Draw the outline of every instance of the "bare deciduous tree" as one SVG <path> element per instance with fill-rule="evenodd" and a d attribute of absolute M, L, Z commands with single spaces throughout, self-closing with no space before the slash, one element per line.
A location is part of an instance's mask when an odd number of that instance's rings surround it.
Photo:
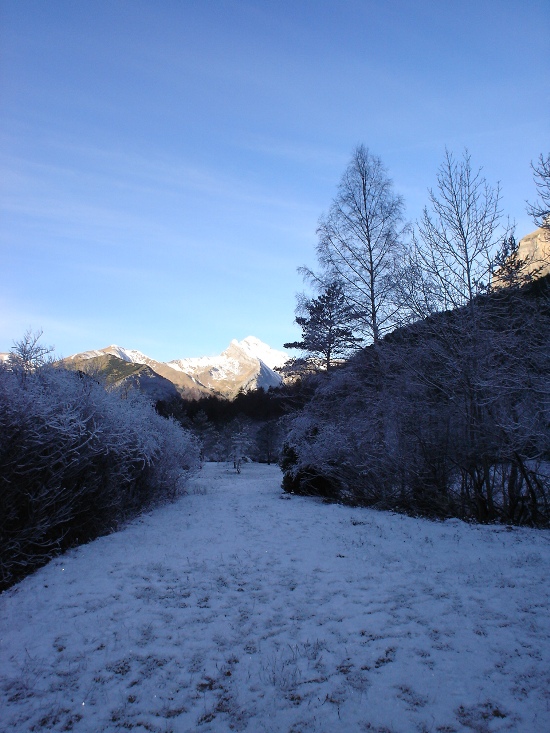
<path fill-rule="evenodd" d="M 418 226 L 421 244 L 417 251 L 420 263 L 433 285 L 431 294 L 440 311 L 472 304 L 474 299 L 489 283 L 493 250 L 502 237 L 499 233 L 501 215 L 500 202 L 501 198 L 499 186 L 490 186 L 479 170 L 473 172 L 469 153 L 465 151 L 461 160 L 457 161 L 448 150 L 437 177 L 437 190 L 429 190 L 430 208 L 426 207 Z"/>
<path fill-rule="evenodd" d="M 316 276 L 305 267 L 302 271 L 308 276 L 326 283 L 336 280 L 342 282 L 348 305 L 354 310 L 358 331 L 366 338 L 378 342 L 382 335 L 396 325 L 396 305 L 393 296 L 393 280 L 391 274 L 395 258 L 399 250 L 404 218 L 404 206 L 402 197 L 394 193 L 393 184 L 380 158 L 370 153 L 368 149 L 361 145 L 356 148 L 340 183 L 337 195 L 327 215 L 321 219 L 318 229 L 319 241 L 317 247 L 317 256 L 323 271 L 322 276 Z"/>
<path fill-rule="evenodd" d="M 546 156 L 540 155 L 537 163 L 532 165 L 534 175 L 535 183 L 540 200 L 533 204 L 528 204 L 527 211 L 539 227 L 550 230 L 550 152 Z"/>
<path fill-rule="evenodd" d="M 9 364 L 11 369 L 19 374 L 20 378 L 24 381 L 28 374 L 43 366 L 47 363 L 53 361 L 53 357 L 54 347 L 43 345 L 40 341 L 43 334 L 42 330 L 37 330 L 34 333 L 30 327 L 24 334 L 22 339 L 15 342 L 10 352 L 9 359 Z"/>

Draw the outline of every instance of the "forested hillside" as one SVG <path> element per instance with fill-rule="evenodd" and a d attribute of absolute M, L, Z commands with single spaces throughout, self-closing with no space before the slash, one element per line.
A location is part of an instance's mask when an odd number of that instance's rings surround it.
<path fill-rule="evenodd" d="M 505 290 L 475 299 L 470 307 L 442 313 L 396 331 L 376 344 L 361 350 L 349 363 L 325 375 L 311 402 L 293 419 L 284 451 L 284 485 L 287 491 L 317 494 L 350 502 L 437 516 L 455 516 L 483 521 L 547 524 L 550 519 L 550 350 L 547 343 L 550 332 L 550 278 L 546 277 L 520 290 Z"/>
<path fill-rule="evenodd" d="M 500 188 L 489 183 L 466 150 L 459 159 L 447 150 L 420 220 L 413 227 L 404 224 L 404 206 L 379 158 L 359 145 L 345 171 L 329 213 L 321 219 L 317 249 L 318 269 L 301 268 L 319 296 L 299 299 L 297 323 L 302 326 L 304 339 L 293 346 L 325 359 L 326 375 L 304 410 L 291 421 L 282 461 L 286 491 L 319 494 L 338 500 L 435 516 L 544 525 L 550 521 L 550 312 L 547 241 L 550 237 L 550 168 L 546 155 L 533 168 L 540 200 L 529 208 L 540 228 L 534 245 L 520 247 L 502 213 Z M 333 353 L 357 352 L 345 364 L 333 362 Z M 356 337 L 363 338 L 359 351 Z"/>

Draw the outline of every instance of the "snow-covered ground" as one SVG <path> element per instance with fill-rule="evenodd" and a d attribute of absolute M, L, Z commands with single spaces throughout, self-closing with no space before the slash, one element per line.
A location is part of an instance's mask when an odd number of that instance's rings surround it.
<path fill-rule="evenodd" d="M 320 500 L 282 495 L 278 468 L 246 464 L 238 476 L 229 465 L 206 465 L 190 487 L 190 495 L 139 519 L 120 532 L 65 554 L 0 597 L 0 730 L 18 733 L 29 731 L 99 731 L 300 733 L 323 732 L 433 733 L 513 731 L 517 733 L 550 732 L 549 531 L 466 525 L 458 521 L 435 523 L 385 513 L 324 504 Z"/>

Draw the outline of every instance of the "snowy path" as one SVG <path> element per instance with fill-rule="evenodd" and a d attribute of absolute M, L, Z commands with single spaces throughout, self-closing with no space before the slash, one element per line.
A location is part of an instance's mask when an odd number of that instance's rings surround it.
<path fill-rule="evenodd" d="M 102 731 L 299 733 L 322 732 L 435 733 L 490 732 L 545 733 L 550 730 L 550 647 L 549 588 L 550 532 L 498 527 L 471 527 L 458 522 L 435 523 L 388 514 L 324 504 L 316 499 L 282 496 L 278 468 L 247 464 L 238 476 L 226 465 L 207 465 L 193 483 L 190 495 L 131 524 L 127 529 L 66 554 L 0 597 L 0 731 L 19 733 L 30 731 Z"/>

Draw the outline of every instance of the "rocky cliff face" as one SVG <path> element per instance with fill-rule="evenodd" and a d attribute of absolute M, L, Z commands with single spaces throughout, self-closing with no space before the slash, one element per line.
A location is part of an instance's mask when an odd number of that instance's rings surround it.
<path fill-rule="evenodd" d="M 550 273 L 550 230 L 539 228 L 538 229 L 520 240 L 518 254 L 521 259 L 527 260 L 527 271 L 532 272 L 541 269 L 537 273 L 538 278 Z"/>
<path fill-rule="evenodd" d="M 518 285 L 524 284 L 530 280 L 543 277 L 550 273 L 550 230 L 540 228 L 520 239 L 516 252 L 510 254 L 506 262 L 508 266 L 508 272 L 505 267 L 496 269 L 493 275 L 491 284 L 493 288 L 502 288 L 513 284 Z"/>

